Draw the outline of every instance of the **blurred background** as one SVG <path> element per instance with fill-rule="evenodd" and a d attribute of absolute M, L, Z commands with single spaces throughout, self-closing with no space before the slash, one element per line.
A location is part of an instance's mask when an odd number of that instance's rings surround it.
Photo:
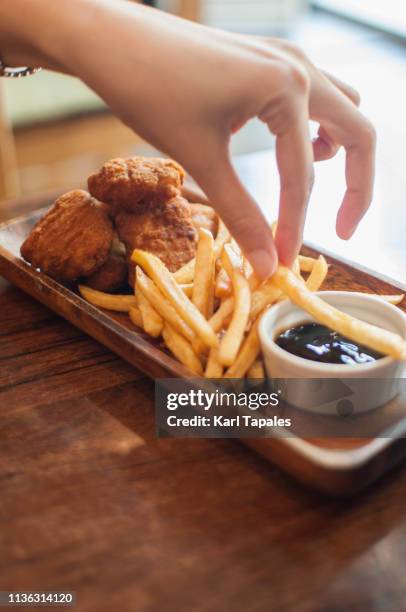
<path fill-rule="evenodd" d="M 406 187 L 403 164 L 406 129 L 403 111 L 406 107 L 406 0 L 157 0 L 145 3 L 187 18 L 235 31 L 288 38 L 300 44 L 315 62 L 355 86 L 361 93 L 363 110 L 375 124 L 379 139 L 377 185 L 374 208 L 356 239 L 347 244 L 336 239 L 332 217 L 339 204 L 344 188 L 343 156 L 317 167 L 317 180 L 306 230 L 307 241 L 366 266 L 371 265 L 385 276 L 406 282 L 403 247 L 405 230 L 404 202 Z M 149 146 L 116 119 L 97 96 L 76 79 L 44 71 L 33 77 L 19 80 L 0 79 L 0 201 L 0 217 L 4 219 L 20 211 L 14 199 L 37 194 L 36 205 L 50 193 L 83 185 L 88 174 L 110 157 L 152 152 Z M 244 181 L 273 219 L 276 215 L 277 178 L 273 156 L 273 138 L 259 121 L 252 121 L 233 138 L 232 147 L 238 169 Z M 12 199 L 14 206 L 5 204 Z M 371 260 L 371 244 L 374 254 Z"/>

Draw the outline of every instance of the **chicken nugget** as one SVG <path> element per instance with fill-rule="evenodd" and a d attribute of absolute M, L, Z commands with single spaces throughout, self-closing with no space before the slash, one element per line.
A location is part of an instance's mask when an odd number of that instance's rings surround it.
<path fill-rule="evenodd" d="M 105 262 L 108 258 L 113 238 L 113 227 L 105 206 L 92 197 L 84 190 L 73 190 L 63 195 L 57 199 L 52 207 L 36 225 L 22 245 L 21 250 L 22 257 L 34 266 L 55 279 L 63 281 L 72 281 L 82 276 L 87 276 L 91 274 Z"/>
<path fill-rule="evenodd" d="M 150 157 L 135 157 L 126 159 L 119 158 L 110 160 L 103 165 L 100 170 L 88 177 L 88 187 L 91 194 L 98 199 L 111 205 L 114 214 L 123 210 L 130 212 L 141 211 L 144 205 L 152 202 L 159 203 L 170 199 L 178 194 L 184 179 L 184 169 L 174 161 L 169 159 Z"/>
<path fill-rule="evenodd" d="M 194 257 L 196 249 L 196 232 L 192 222 L 189 204 L 183 197 L 178 196 L 166 202 L 151 205 L 143 212 L 139 214 L 124 212 L 119 213 L 115 219 L 117 231 L 120 238 L 126 246 L 128 260 L 135 248 L 145 250 L 157 256 L 163 261 L 170 271 L 174 272 Z M 133 264 L 129 267 L 130 285 L 134 283 L 134 268 Z"/>
<path fill-rule="evenodd" d="M 111 293 L 118 290 L 126 284 L 128 280 L 128 265 L 125 259 L 121 256 L 111 253 L 110 254 L 106 262 L 99 268 L 89 276 L 84 278 L 84 284 L 99 291 Z"/>

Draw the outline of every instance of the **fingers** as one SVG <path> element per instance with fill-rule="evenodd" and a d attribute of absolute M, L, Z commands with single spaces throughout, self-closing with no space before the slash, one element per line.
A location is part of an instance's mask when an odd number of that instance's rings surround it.
<path fill-rule="evenodd" d="M 191 202 L 198 202 L 204 204 L 210 204 L 207 199 L 206 195 L 204 193 L 190 178 L 186 177 L 185 181 L 182 187 L 182 196 Z"/>
<path fill-rule="evenodd" d="M 351 101 L 359 108 L 360 102 L 360 96 L 357 90 L 356 90 L 348 84 L 326 71 L 321 71 L 328 80 L 334 85 Z"/>
<path fill-rule="evenodd" d="M 314 159 L 316 162 L 323 161 L 333 158 L 341 147 L 336 143 L 333 140 L 324 128 L 320 126 L 317 137 L 313 141 L 313 147 Z M 321 71 L 325 78 L 350 100 L 354 104 L 358 107 L 360 103 L 360 94 L 353 88 L 333 75 L 325 71 Z"/>
<path fill-rule="evenodd" d="M 222 156 L 222 162 L 218 161 L 215 172 L 209 175 L 205 172 L 194 171 L 194 175 L 212 205 L 218 213 L 250 262 L 259 278 L 265 279 L 272 275 L 277 266 L 278 259 L 273 240 L 271 228 L 258 205 L 241 183 L 228 157 L 228 152 Z M 219 159 L 218 154 L 214 159 Z"/>
<path fill-rule="evenodd" d="M 299 116 L 286 132 L 277 136 L 276 153 L 281 186 L 278 225 L 275 241 L 280 261 L 284 264 L 290 266 L 293 262 L 301 246 L 307 206 L 313 182 L 313 154 L 309 134 L 307 113 L 303 108 Z"/>
<path fill-rule="evenodd" d="M 372 199 L 374 176 L 375 144 L 375 132 L 368 120 L 361 114 L 353 103 L 335 87 L 326 82 L 317 94 L 318 98 L 317 103 L 320 109 L 320 115 L 318 119 L 333 141 L 339 145 L 343 145 L 346 151 L 346 179 L 347 189 L 337 217 L 337 233 L 341 238 L 346 239 L 350 238 L 370 205 Z"/>
<path fill-rule="evenodd" d="M 318 136 L 312 141 L 313 149 L 314 161 L 324 161 L 330 159 L 335 156 L 340 147 L 330 137 L 326 130 L 320 125 L 318 132 Z"/>
<path fill-rule="evenodd" d="M 347 147 L 346 164 L 346 177 L 347 189 L 341 206 L 338 212 L 336 227 L 337 234 L 343 239 L 348 239 L 352 236 L 369 207 L 372 200 L 373 192 L 375 157 L 375 133 L 371 125 L 367 124 L 360 128 L 359 135 L 357 143 Z"/>

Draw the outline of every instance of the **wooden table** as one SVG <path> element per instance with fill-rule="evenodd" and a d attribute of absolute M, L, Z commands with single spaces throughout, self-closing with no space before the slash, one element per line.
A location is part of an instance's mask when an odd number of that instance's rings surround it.
<path fill-rule="evenodd" d="M 0 589 L 76 590 L 79 611 L 240 611 L 402 610 L 406 596 L 403 567 L 406 545 L 406 471 L 400 468 L 367 493 L 351 501 L 335 501 L 305 489 L 236 441 L 218 440 L 157 440 L 154 434 L 153 383 L 130 366 L 6 282 L 0 280 L 0 401 L 1 417 Z M 16 203 L 14 209 L 20 212 L 36 205 L 35 201 Z"/>

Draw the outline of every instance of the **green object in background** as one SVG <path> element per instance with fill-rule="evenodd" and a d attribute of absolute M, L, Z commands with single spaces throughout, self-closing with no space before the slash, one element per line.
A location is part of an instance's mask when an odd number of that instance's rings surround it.
<path fill-rule="evenodd" d="M 76 78 L 47 71 L 42 71 L 32 76 L 22 79 L 5 79 L 4 87 L 6 98 L 6 107 L 14 127 L 46 120 L 62 118 L 70 115 L 97 110 L 105 108 L 104 102 L 85 85 Z"/>

